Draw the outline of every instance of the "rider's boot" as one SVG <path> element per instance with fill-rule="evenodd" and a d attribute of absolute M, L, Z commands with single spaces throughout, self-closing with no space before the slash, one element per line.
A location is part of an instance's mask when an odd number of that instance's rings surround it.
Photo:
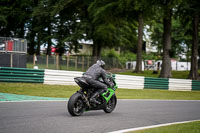
<path fill-rule="evenodd" d="M 90 99 L 90 102 L 100 104 L 100 102 L 95 99 L 99 96 L 99 92 L 95 92 Z"/>

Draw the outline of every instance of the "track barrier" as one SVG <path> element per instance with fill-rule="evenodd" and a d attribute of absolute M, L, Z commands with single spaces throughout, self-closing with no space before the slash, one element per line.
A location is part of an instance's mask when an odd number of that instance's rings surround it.
<path fill-rule="evenodd" d="M 74 77 L 78 77 L 82 76 L 83 72 L 73 71 L 56 70 L 44 69 L 32 69 L 18 68 L 0 67 L 0 82 L 18 82 L 39 83 L 49 84 L 66 85 L 77 85 L 74 81 Z M 183 79 L 175 79 L 171 78 L 167 79 L 163 78 L 153 78 L 149 77 L 137 76 L 124 75 L 116 74 L 116 82 L 118 83 L 118 87 L 124 89 L 161 89 L 179 91 L 183 91 L 200 90 L 200 81 L 195 80 Z"/>
<path fill-rule="evenodd" d="M 43 83 L 44 81 L 44 70 L 40 69 L 32 69 L 18 68 L 2 67 L 0 67 L 0 82 L 18 82 L 35 83 Z"/>

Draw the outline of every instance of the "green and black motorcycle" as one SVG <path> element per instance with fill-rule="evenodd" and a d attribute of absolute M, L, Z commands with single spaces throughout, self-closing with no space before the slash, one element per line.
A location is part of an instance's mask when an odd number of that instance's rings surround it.
<path fill-rule="evenodd" d="M 81 116 L 85 111 L 94 110 L 104 110 L 105 113 L 111 113 L 115 108 L 117 103 L 117 99 L 115 94 L 116 88 L 117 90 L 117 85 L 115 81 L 115 75 L 111 73 L 107 73 L 107 78 L 110 83 L 114 84 L 112 88 L 108 88 L 106 92 L 103 93 L 98 97 L 95 99 L 99 102 L 97 103 L 90 103 L 90 99 L 92 95 L 95 91 L 95 89 L 90 86 L 83 77 L 78 77 L 74 78 L 75 82 L 80 86 L 80 90 L 73 94 L 70 98 L 68 102 L 68 112 L 73 116 Z M 104 81 L 100 79 L 100 81 L 101 81 L 103 82 Z"/>

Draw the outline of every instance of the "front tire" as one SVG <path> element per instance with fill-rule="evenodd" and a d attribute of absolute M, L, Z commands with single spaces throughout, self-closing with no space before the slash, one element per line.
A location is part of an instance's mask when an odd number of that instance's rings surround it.
<path fill-rule="evenodd" d="M 81 116 L 85 110 L 85 106 L 84 102 L 80 93 L 76 93 L 74 94 L 70 97 L 70 98 L 68 102 L 68 112 L 73 116 Z"/>
<path fill-rule="evenodd" d="M 111 98 L 106 105 L 107 106 L 103 109 L 105 113 L 111 113 L 115 108 L 117 103 L 117 99 L 115 93 Z"/>

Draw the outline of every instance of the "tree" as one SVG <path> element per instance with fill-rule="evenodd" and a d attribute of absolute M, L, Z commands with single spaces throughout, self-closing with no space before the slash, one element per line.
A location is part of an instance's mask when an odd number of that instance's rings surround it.
<path fill-rule="evenodd" d="M 195 80 L 199 79 L 198 68 L 198 62 L 197 58 L 198 54 L 198 30 L 199 18 L 200 12 L 199 7 L 200 5 L 198 1 L 193 1 L 192 5 L 191 6 L 193 9 L 194 10 L 193 13 L 192 26 L 193 24 L 192 29 L 193 32 L 192 37 L 192 51 L 191 64 L 191 68 L 189 76 L 190 79 L 194 79 Z"/>
<path fill-rule="evenodd" d="M 41 0 L 38 4 L 38 6 L 34 9 L 33 16 L 34 17 L 37 24 L 34 28 L 33 30 L 39 35 L 37 39 L 38 43 L 38 50 L 42 42 L 48 45 L 47 48 L 46 54 L 49 55 L 51 55 L 52 40 L 53 38 L 53 25 L 55 20 L 55 16 L 51 14 L 51 12 L 54 8 L 54 6 L 56 2 L 55 0 Z"/>
<path fill-rule="evenodd" d="M 168 78 L 172 77 L 171 70 L 171 60 L 170 56 L 171 46 L 171 22 L 172 12 L 172 8 L 169 7 L 169 0 L 167 0 L 165 4 L 164 2 L 164 13 L 163 24 L 164 28 L 163 39 L 163 52 L 162 67 L 160 75 L 161 78 Z"/>
<path fill-rule="evenodd" d="M 190 21 L 186 20 L 188 21 L 183 20 L 181 15 L 184 13 L 178 9 L 177 8 L 175 13 L 174 11 L 174 14 L 172 18 L 171 37 L 171 43 L 174 45 L 172 45 L 170 54 L 171 58 L 175 58 L 178 59 L 181 54 L 185 54 L 188 55 L 190 54 L 191 40 L 191 25 Z M 158 18 L 162 18 L 162 14 L 156 14 L 156 16 L 150 25 L 151 28 L 150 29 L 151 34 L 150 36 L 152 41 L 152 45 L 157 47 L 158 51 L 156 55 L 161 56 L 161 51 L 163 48 L 163 36 L 162 36 L 164 32 L 163 31 L 163 20 L 161 19 L 155 19 Z"/>
<path fill-rule="evenodd" d="M 70 22 L 74 22 L 72 27 L 70 27 L 71 31 L 70 39 L 72 40 L 73 44 L 78 44 L 77 40 L 83 38 L 94 41 L 93 42 L 93 56 L 100 58 L 101 52 L 102 47 L 109 47 L 118 46 L 124 43 L 129 44 L 130 44 L 130 42 L 127 38 L 131 36 L 127 34 L 132 31 L 132 24 L 131 24 L 125 20 L 122 19 L 123 13 L 118 11 L 120 10 L 118 6 L 119 5 L 119 1 L 109 0 L 111 1 L 102 0 L 104 1 L 82 1 L 76 0 L 78 1 L 63 1 L 62 5 L 66 5 L 66 6 L 62 8 L 63 7 L 59 8 L 62 10 L 57 10 L 57 13 L 67 9 L 73 6 L 73 10 L 69 10 L 72 12 L 72 16 L 75 14 L 75 20 L 71 19 Z M 77 22 L 75 21 L 80 21 L 80 25 L 75 23 Z M 80 31 L 76 30 L 80 28 Z M 81 33 L 82 34 L 77 34 L 77 33 Z"/>
<path fill-rule="evenodd" d="M 93 26 L 91 32 L 93 34 L 90 34 L 93 40 L 93 56 L 97 56 L 98 57 L 100 56 L 102 47 L 116 47 L 122 45 L 123 42 L 129 43 L 126 38 L 125 35 L 125 30 L 128 34 L 130 30 L 129 25 L 129 23 L 125 22 L 127 21 L 122 19 L 122 12 L 121 14 L 118 4 L 119 6 L 119 1 L 109 0 L 111 1 L 102 0 L 104 1 L 95 1 L 91 3 L 88 9 L 89 14 L 89 18 L 91 21 L 91 25 Z"/>
<path fill-rule="evenodd" d="M 33 16 L 29 18 L 28 21 L 27 26 L 28 24 L 27 29 L 28 27 L 28 32 L 26 37 L 29 41 L 28 46 L 28 53 L 31 55 L 35 54 L 36 50 L 35 52 L 36 43 L 35 39 L 37 32 L 35 29 L 37 26 L 38 25 L 39 25 L 35 16 L 32 15 L 34 11 L 34 9 L 38 6 L 39 2 L 39 0 L 34 0 L 32 4 L 31 11 L 31 15 L 29 16 Z M 39 46 L 39 41 L 38 44 Z"/>
<path fill-rule="evenodd" d="M 30 17 L 29 17 L 31 13 L 31 6 L 32 2 L 28 0 L 18 1 L 15 2 L 6 0 L 2 0 L 0 3 L 0 36 L 9 37 L 15 37 L 24 38 L 25 32 L 25 25 Z"/>
<path fill-rule="evenodd" d="M 122 6 L 121 6 L 126 17 L 131 18 L 137 21 L 138 31 L 137 29 L 138 34 L 137 38 L 137 56 L 135 72 L 139 73 L 140 72 L 142 71 L 142 54 L 143 36 L 143 30 L 145 23 L 144 21 L 146 21 L 150 18 L 152 17 L 153 8 L 152 4 L 153 6 L 154 1 L 142 0 L 131 0 L 125 1 L 121 0 L 120 2 Z"/>
<path fill-rule="evenodd" d="M 70 50 L 72 50 L 72 49 L 76 52 L 78 52 L 79 42 L 79 40 L 84 39 L 90 39 L 87 34 L 88 28 L 90 29 L 91 26 L 88 19 L 88 13 L 87 9 L 89 5 L 90 1 L 70 0 L 67 1 L 63 0 L 59 0 L 53 5 L 52 6 L 52 10 L 50 11 L 50 15 L 53 16 L 53 21 L 56 21 L 52 23 L 53 28 L 52 30 L 54 39 L 57 40 L 58 43 L 56 47 L 58 49 L 57 51 L 61 56 L 64 52 L 64 49 L 66 46 L 65 42 L 66 43 L 70 46 Z"/>
<path fill-rule="evenodd" d="M 142 71 L 142 51 L 143 37 L 143 29 L 144 25 L 143 21 L 143 17 L 142 13 L 139 13 L 138 18 L 138 24 L 139 22 L 138 31 L 138 38 L 137 53 L 137 58 L 135 72 L 137 73 Z"/>
<path fill-rule="evenodd" d="M 188 42 L 192 44 L 192 48 L 191 65 L 191 69 L 188 77 L 195 80 L 199 79 L 198 68 L 198 61 L 197 59 L 199 46 L 198 45 L 198 37 L 199 19 L 200 12 L 199 8 L 200 4 L 198 0 L 192 0 L 194 1 L 186 0 L 184 2 L 183 0 L 179 7 L 180 15 L 183 23 L 189 23 L 190 28 L 189 29 L 187 33 L 187 34 L 189 33 L 192 39 Z"/>
<path fill-rule="evenodd" d="M 163 12 L 163 26 L 164 30 L 163 37 L 163 50 L 162 67 L 161 72 L 159 76 L 159 77 L 164 78 L 168 78 L 172 77 L 171 70 L 171 57 L 172 53 L 171 46 L 171 34 L 172 20 L 173 12 L 176 7 L 176 6 L 180 4 L 181 0 L 165 0 L 164 2 L 161 0 L 162 1 L 158 1 L 158 4 L 161 8 Z"/>
<path fill-rule="evenodd" d="M 189 76 L 190 79 L 194 79 L 195 80 L 199 79 L 198 68 L 198 62 L 197 58 L 198 54 L 198 28 L 199 18 L 199 14 L 196 12 L 195 11 L 193 18 L 192 23 L 193 21 L 193 28 L 192 43 L 192 51 L 191 64 L 191 68 Z"/>

